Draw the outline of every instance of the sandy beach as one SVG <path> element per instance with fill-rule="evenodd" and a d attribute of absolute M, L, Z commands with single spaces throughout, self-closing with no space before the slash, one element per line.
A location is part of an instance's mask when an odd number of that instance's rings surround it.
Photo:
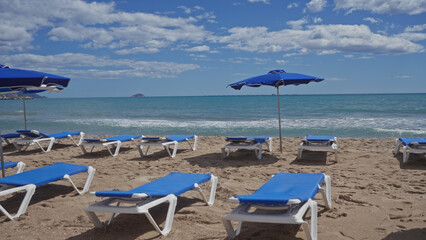
<path fill-rule="evenodd" d="M 44 153 L 39 149 L 32 146 L 27 152 L 16 152 L 11 145 L 5 146 L 4 151 L 5 161 L 22 161 L 26 163 L 26 171 L 58 162 L 62 162 L 93 166 L 97 170 L 90 190 L 128 190 L 166 175 L 172 171 L 196 173 L 212 173 L 219 178 L 216 200 L 213 206 L 206 206 L 196 191 L 189 191 L 179 197 L 172 230 L 166 238 L 157 233 L 144 215 L 118 215 L 112 224 L 101 229 L 96 230 L 82 209 L 100 199 L 86 194 L 79 196 L 67 182 L 60 181 L 46 185 L 37 189 L 25 214 L 13 221 L 0 214 L 1 239 L 227 239 L 227 234 L 220 219 L 237 205 L 226 201 L 231 196 L 251 193 L 260 187 L 276 172 L 321 172 L 331 176 L 332 184 L 332 210 L 325 210 L 320 194 L 316 199 L 319 205 L 318 239 L 426 239 L 426 163 L 424 155 L 411 155 L 410 160 L 407 164 L 401 165 L 402 155 L 393 156 L 394 139 L 354 138 L 339 138 L 339 162 L 335 162 L 333 153 L 306 153 L 303 159 L 296 160 L 300 138 L 284 138 L 283 154 L 279 152 L 279 140 L 274 138 L 273 152 L 264 152 L 262 160 L 257 160 L 252 150 L 234 152 L 226 159 L 222 158 L 220 149 L 225 143 L 223 136 L 206 137 L 200 136 L 197 151 L 191 151 L 186 144 L 181 144 L 177 156 L 172 160 L 162 148 L 151 148 L 149 157 L 141 158 L 132 141 L 124 143 L 118 157 L 111 157 L 105 149 L 97 148 L 94 153 L 83 154 L 79 147 L 71 146 L 66 142 L 54 145 L 52 152 Z M 237 239 L 307 239 L 300 225 L 258 224 L 247 223 Z M 0 198 L 1 205 L 8 209 L 16 212 L 24 193 Z M 154 210 L 152 215 L 163 224 L 166 211 L 160 207 Z M 81 187 L 84 182 L 86 174 L 79 174 L 72 177 Z M 108 215 L 102 215 L 101 221 L 107 221 Z M 7 173 L 12 175 L 16 169 L 8 169 Z M 89 135 L 85 137 L 106 137 Z"/>

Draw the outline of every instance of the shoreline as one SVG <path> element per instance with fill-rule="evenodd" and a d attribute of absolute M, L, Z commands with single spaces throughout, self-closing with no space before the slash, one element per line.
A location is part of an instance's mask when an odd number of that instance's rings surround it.
<path fill-rule="evenodd" d="M 164 176 L 173 171 L 200 173 L 212 173 L 219 178 L 215 204 L 209 208 L 200 200 L 198 192 L 190 191 L 178 197 L 178 203 L 171 232 L 167 237 L 160 237 L 143 215 L 119 215 L 111 225 L 102 229 L 95 229 L 82 209 L 100 199 L 86 194 L 79 197 L 65 181 L 59 181 L 37 188 L 26 213 L 14 221 L 8 220 L 4 215 L 0 215 L 3 239 L 18 239 L 30 236 L 34 239 L 144 239 L 152 238 L 165 239 L 226 239 L 226 232 L 220 219 L 237 205 L 226 202 L 229 197 L 242 194 L 249 194 L 255 191 L 277 172 L 322 172 L 331 176 L 332 190 L 332 210 L 325 210 L 320 194 L 315 199 L 318 203 L 318 239 L 422 239 L 425 233 L 426 185 L 425 175 L 426 163 L 424 155 L 411 155 L 408 164 L 401 165 L 402 154 L 393 155 L 394 145 L 394 138 L 339 138 L 339 162 L 334 162 L 334 153 L 309 153 L 300 160 L 295 160 L 301 137 L 283 137 L 283 153 L 279 153 L 279 138 L 273 137 L 273 149 L 271 153 L 264 150 L 262 160 L 256 160 L 253 151 L 244 151 L 232 152 L 228 158 L 222 159 L 220 148 L 226 143 L 223 136 L 199 136 L 197 151 L 191 151 L 185 143 L 179 145 L 179 151 L 174 159 L 170 159 L 164 149 L 151 147 L 148 157 L 141 158 L 133 143 L 129 142 L 124 143 L 118 156 L 113 158 L 104 148 L 96 148 L 92 154 L 83 154 L 79 147 L 71 146 L 69 140 L 54 145 L 51 152 L 43 153 L 32 145 L 27 152 L 16 152 L 9 146 L 5 146 L 5 161 L 22 161 L 26 163 L 25 171 L 58 162 L 64 162 L 92 166 L 97 169 L 90 191 L 109 190 L 115 189 L 128 190 Z M 297 225 L 257 224 L 246 224 L 241 233 L 241 239 L 258 239 L 297 238 L 306 239 L 304 231 Z M 1 199 L 1 204 L 6 208 L 18 209 L 21 194 Z M 153 216 L 164 222 L 165 210 L 160 207 L 153 211 Z M 77 184 L 81 185 L 86 176 L 76 176 Z M 87 135 L 86 138 L 105 137 L 107 135 Z M 108 216 L 104 215 L 101 220 L 106 221 Z"/>

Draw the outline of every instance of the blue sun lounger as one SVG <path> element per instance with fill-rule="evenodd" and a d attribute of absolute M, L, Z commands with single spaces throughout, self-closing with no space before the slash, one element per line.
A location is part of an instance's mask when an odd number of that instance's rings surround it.
<path fill-rule="evenodd" d="M 231 149 L 253 149 L 255 152 L 256 157 L 259 161 L 261 159 L 262 155 L 263 144 L 266 144 L 267 146 L 268 151 L 271 152 L 272 150 L 272 140 L 273 139 L 268 136 L 247 136 L 243 137 L 227 137 L 225 140 L 229 143 L 223 147 L 222 148 L 222 154 L 224 158 L 230 155 Z"/>
<path fill-rule="evenodd" d="M 335 160 L 337 163 L 338 159 L 337 155 L 338 147 L 337 138 L 334 136 L 317 136 L 307 135 L 305 139 L 303 139 L 299 147 L 299 150 L 297 159 L 298 159 L 302 158 L 303 152 L 307 150 L 312 151 L 333 151 L 335 154 Z"/>
<path fill-rule="evenodd" d="M 95 146 L 106 146 L 108 150 L 109 153 L 114 157 L 118 155 L 120 149 L 123 142 L 132 141 L 137 145 L 136 140 L 137 139 L 139 139 L 143 137 L 143 135 L 120 135 L 116 136 L 102 139 L 84 139 L 84 140 L 80 145 L 81 148 L 84 154 L 88 153 L 87 152 L 84 146 L 90 146 L 92 147 L 90 152 L 92 152 Z M 115 150 L 113 154 L 113 151 L 112 153 L 111 146 L 115 146 Z"/>
<path fill-rule="evenodd" d="M 130 214 L 144 214 L 157 231 L 162 235 L 166 235 L 170 232 L 172 225 L 178 196 L 190 190 L 195 189 L 199 191 L 204 201 L 210 206 L 214 203 L 218 179 L 213 174 L 198 174 L 173 172 L 168 175 L 128 191 L 103 191 L 91 192 L 90 195 L 108 198 L 91 205 L 85 209 L 87 215 L 96 227 L 101 228 L 103 225 L 94 212 L 106 212 L 113 213 L 108 223 L 109 225 L 117 213 Z M 149 212 L 150 209 L 165 202 L 169 203 L 165 225 L 162 231 Z M 208 201 L 199 185 L 211 180 L 211 187 L 209 199 Z M 120 206 L 120 203 L 126 203 L 126 206 Z"/>
<path fill-rule="evenodd" d="M 20 138 L 15 139 L 12 143 L 18 151 L 24 151 L 31 145 L 37 144 L 41 148 L 43 152 L 49 152 L 52 148 L 53 144 L 65 138 L 69 138 L 73 143 L 76 147 L 80 145 L 85 134 L 82 132 L 62 132 L 48 135 L 38 131 L 34 130 L 19 130 L 16 132 L 20 134 Z M 47 142 L 49 143 L 47 148 L 45 148 L 40 144 L 43 142 Z M 80 136 L 77 143 L 73 138 L 73 136 Z M 23 148 L 20 144 L 24 144 Z"/>
<path fill-rule="evenodd" d="M 182 142 L 186 141 L 189 145 L 192 151 L 195 151 L 197 146 L 198 136 L 194 135 L 170 135 L 172 136 L 164 137 L 143 137 L 141 142 L 139 143 L 138 150 L 141 156 L 142 157 L 146 156 L 150 147 L 153 146 L 162 146 L 167 152 L 171 158 L 174 158 L 176 155 L 179 143 Z M 193 138 L 194 142 L 192 147 L 190 140 Z M 147 147 L 145 153 L 143 151 L 143 147 Z M 170 151 L 170 149 L 173 144 L 173 152 Z"/>
<path fill-rule="evenodd" d="M 13 143 L 9 140 L 13 139 L 21 137 L 20 136 L 20 134 L 18 133 L 11 133 L 9 134 L 4 134 L 0 136 L 2 139 L 3 140 L 7 143 L 5 144 L 10 144 Z"/>
<path fill-rule="evenodd" d="M 25 213 L 31 199 L 36 189 L 36 187 L 60 180 L 67 180 L 80 195 L 88 191 L 94 176 L 95 170 L 93 167 L 89 166 L 79 165 L 59 162 L 51 165 L 27 171 L 17 174 L 5 177 L 0 179 L 0 197 L 3 196 L 21 191 L 26 191 L 26 195 L 25 195 L 17 213 L 15 215 L 11 215 L 4 207 L 0 205 L 0 211 L 12 220 Z M 80 191 L 73 182 L 70 177 L 70 176 L 87 171 L 88 175 L 84 188 Z"/>
<path fill-rule="evenodd" d="M 403 137 L 395 139 L 395 148 L 394 152 L 395 156 L 399 152 L 401 147 L 403 147 L 403 163 L 405 163 L 408 161 L 410 152 L 411 153 L 420 154 L 426 154 L 426 138 L 404 138 Z"/>
<path fill-rule="evenodd" d="M 286 224 L 302 224 L 308 239 L 317 240 L 317 204 L 313 199 L 318 192 L 322 193 L 327 209 L 331 209 L 331 182 L 330 177 L 322 173 L 278 173 L 251 195 L 241 195 L 230 198 L 228 202 L 239 203 L 238 207 L 232 210 L 229 214 L 222 218 L 226 230 L 230 239 L 236 237 L 240 232 L 243 222 L 256 222 Z M 303 218 L 309 209 L 311 209 L 311 227 Z M 238 226 L 235 231 L 230 221 L 238 221 Z M 262 213 L 254 211 L 261 208 L 266 211 Z M 320 186 L 325 182 L 325 189 Z M 269 215 L 267 211 L 271 211 Z"/>
<path fill-rule="evenodd" d="M 25 163 L 21 162 L 4 162 L 4 169 L 13 168 L 13 167 L 17 167 L 17 173 L 21 173 L 25 167 Z M 1 168 L 1 162 L 0 164 L 0 170 Z"/>

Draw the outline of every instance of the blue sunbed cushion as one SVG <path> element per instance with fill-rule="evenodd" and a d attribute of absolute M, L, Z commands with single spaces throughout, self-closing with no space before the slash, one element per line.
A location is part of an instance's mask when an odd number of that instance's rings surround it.
<path fill-rule="evenodd" d="M 200 184 L 210 180 L 212 174 L 198 174 L 188 173 L 172 172 L 166 176 L 133 189 L 128 191 L 97 191 L 95 195 L 99 197 L 120 197 L 131 198 L 133 194 L 138 193 L 144 193 L 152 197 L 157 197 L 166 196 L 170 194 L 177 196 L 185 192 L 194 188 L 194 183 Z"/>
<path fill-rule="evenodd" d="M 307 135 L 306 138 L 307 141 L 334 141 L 334 136 L 319 136 Z"/>
<path fill-rule="evenodd" d="M 168 136 L 166 139 L 170 141 L 175 141 L 179 142 L 186 141 L 186 140 L 194 138 L 194 135 L 171 135 L 173 136 Z"/>
<path fill-rule="evenodd" d="M 251 139 L 258 143 L 262 143 L 269 139 L 269 136 L 264 137 L 246 136 L 244 137 L 228 137 L 227 136 L 226 141 L 237 142 L 242 142 L 248 139 Z"/>
<path fill-rule="evenodd" d="M 404 138 L 402 137 L 398 139 L 404 144 L 402 145 L 405 145 L 406 146 L 413 143 L 424 144 L 426 144 L 426 138 Z"/>
<path fill-rule="evenodd" d="M 313 199 L 317 192 L 324 178 L 324 174 L 320 173 L 278 173 L 251 195 L 240 195 L 235 197 L 242 203 L 273 205 L 285 205 L 291 199 L 298 199 L 303 202 L 305 202 L 309 199 Z"/>
<path fill-rule="evenodd" d="M 36 138 L 43 137 L 48 138 L 49 136 L 41 132 L 34 130 L 17 130 L 17 132 L 21 135 L 26 136 L 24 137 Z"/>
<path fill-rule="evenodd" d="M 68 137 L 69 134 L 71 136 L 80 135 L 80 132 L 59 132 L 61 133 L 50 134 L 47 136 L 52 137 L 56 139 L 64 138 Z"/>
<path fill-rule="evenodd" d="M 67 163 L 59 162 L 51 165 L 31 170 L 20 173 L 2 178 L 0 178 L 0 184 L 18 185 L 22 185 L 33 184 L 39 186 L 52 182 L 63 179 L 64 175 L 68 174 L 69 176 L 83 172 L 88 172 L 88 167 L 83 165 L 79 165 Z"/>
<path fill-rule="evenodd" d="M 11 134 L 7 134 L 1 135 L 2 138 L 7 139 L 12 138 L 16 138 L 20 137 L 20 134 L 18 133 L 9 133 Z"/>
<path fill-rule="evenodd" d="M 139 138 L 143 135 L 120 135 L 116 136 L 102 139 L 90 139 L 88 138 L 84 139 L 84 141 L 89 142 L 106 142 L 117 141 L 124 142 L 129 141 L 133 139 Z"/>
<path fill-rule="evenodd" d="M 256 142 L 258 143 L 262 143 L 269 139 L 269 136 L 246 136 L 246 138 L 251 139 L 252 139 Z"/>
<path fill-rule="evenodd" d="M 4 162 L 4 167 L 5 169 L 15 167 L 17 166 L 18 162 Z M 1 167 L 1 162 L 0 164 L 0 169 Z"/>

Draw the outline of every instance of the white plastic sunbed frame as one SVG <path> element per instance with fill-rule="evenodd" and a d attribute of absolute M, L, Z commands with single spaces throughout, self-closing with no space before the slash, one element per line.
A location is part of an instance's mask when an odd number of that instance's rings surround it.
<path fill-rule="evenodd" d="M 164 197 L 150 197 L 144 193 L 136 193 L 130 198 L 108 198 L 89 206 L 88 208 L 84 209 L 89 218 L 97 228 L 102 228 L 103 224 L 96 215 L 95 212 L 108 212 L 112 214 L 107 224 L 109 225 L 112 221 L 117 213 L 130 214 L 144 214 L 156 230 L 165 237 L 171 230 L 177 202 L 177 196 L 170 194 Z M 161 229 L 152 216 L 149 211 L 152 208 L 166 202 L 169 203 L 165 224 L 163 230 Z M 218 178 L 211 174 L 211 180 L 210 178 L 211 186 L 209 201 L 206 197 L 201 188 L 198 184 L 194 184 L 194 190 L 198 191 L 208 206 L 212 206 L 214 203 L 216 193 Z M 132 206 L 120 206 L 121 203 L 132 204 Z M 88 194 L 95 196 L 97 192 L 92 192 Z"/>
<path fill-rule="evenodd" d="M 222 218 L 223 223 L 227 232 L 229 239 L 233 239 L 240 233 L 243 222 L 277 223 L 278 224 L 300 224 L 302 225 L 308 240 L 317 240 L 317 203 L 312 198 L 303 203 L 298 199 L 290 199 L 286 206 L 261 205 L 241 203 L 227 215 Z M 325 189 L 320 186 L 318 192 L 321 193 L 327 209 L 331 209 L 331 180 L 330 176 L 324 174 Z M 270 211 L 279 211 L 277 212 L 285 211 L 284 213 L 270 214 L 260 213 L 256 213 L 251 209 L 260 209 Z M 309 208 L 311 211 L 311 219 L 310 224 L 303 219 Z M 239 203 L 239 199 L 232 197 L 227 201 L 234 203 Z M 235 231 L 230 221 L 238 221 L 238 226 Z"/>
<path fill-rule="evenodd" d="M 25 191 L 26 193 L 16 214 L 12 216 L 0 203 L 0 211 L 4 214 L 10 219 L 13 220 L 18 217 L 25 213 L 28 206 L 32 197 L 35 192 L 37 186 L 33 184 L 29 184 L 22 186 L 17 187 L 14 185 L 0 184 L 0 197 L 15 193 L 22 191 Z M 78 193 L 80 195 L 86 193 L 89 189 L 93 179 L 96 169 L 90 166 L 89 166 L 87 171 L 88 175 L 87 179 L 84 186 L 81 192 L 74 183 L 68 174 L 64 175 L 62 180 L 67 180 Z"/>
<path fill-rule="evenodd" d="M 335 155 L 335 161 L 338 162 L 338 153 L 337 155 L 338 150 L 338 146 L 337 137 L 333 137 L 335 138 L 331 141 L 307 141 L 305 137 L 302 141 L 301 145 L 300 143 L 297 159 L 301 159 L 304 151 L 308 150 L 313 151 L 333 151 Z"/>
<path fill-rule="evenodd" d="M 179 142 L 175 141 L 170 141 L 165 137 L 161 137 L 157 139 L 159 140 L 153 139 L 145 139 L 147 140 L 142 139 L 142 141 L 136 145 L 140 155 L 142 157 L 146 156 L 148 153 L 149 148 L 152 146 L 162 146 L 167 152 L 171 158 L 175 158 L 178 148 Z M 189 138 L 185 140 L 189 145 L 192 151 L 195 151 L 197 147 L 198 136 L 194 134 L 194 143 L 192 146 Z M 143 148 L 146 147 L 145 153 L 144 154 Z M 173 150 L 171 153 L 171 146 L 173 146 Z"/>
<path fill-rule="evenodd" d="M 122 141 L 118 140 L 117 141 L 113 141 L 101 142 L 102 141 L 96 142 L 85 142 L 83 141 L 80 145 L 80 147 L 85 155 L 87 152 L 84 146 L 91 146 L 91 148 L 90 152 L 93 152 L 94 148 L 100 146 L 105 146 L 110 154 L 111 156 L 116 157 L 119 153 L 122 143 Z M 130 139 L 137 145 L 138 144 L 134 138 Z M 114 146 L 115 144 L 115 150 L 113 154 L 112 149 Z"/>
<path fill-rule="evenodd" d="M 255 155 L 258 160 L 261 160 L 262 156 L 263 144 L 266 144 L 267 146 L 268 151 L 271 152 L 272 150 L 272 138 L 269 137 L 265 142 L 261 143 L 254 141 L 232 141 L 223 147 L 221 148 L 223 157 L 227 157 L 230 155 L 231 149 L 244 149 L 253 150 L 255 151 Z"/>
<path fill-rule="evenodd" d="M 396 138 L 395 141 L 395 148 L 394 152 L 395 156 L 399 152 L 401 147 L 403 147 L 403 161 L 404 165 L 408 161 L 410 153 L 419 154 L 426 154 L 426 145 L 424 144 L 415 143 L 411 143 L 408 145 L 403 145 L 399 138 Z"/>
<path fill-rule="evenodd" d="M 15 147 L 18 151 L 25 151 L 29 148 L 28 147 L 32 145 L 37 144 L 43 152 L 47 152 L 51 151 L 52 148 L 54 143 L 60 143 L 62 139 L 63 138 L 57 139 L 53 137 L 47 137 L 49 138 L 44 137 L 36 138 L 25 137 L 23 138 L 18 138 L 16 139 L 12 142 Z M 74 146 L 80 146 L 81 145 L 84 138 L 85 134 L 84 132 L 80 132 L 80 137 L 77 143 L 71 135 L 66 136 L 73 142 Z M 41 144 L 43 142 L 49 142 L 48 147 L 44 148 Z M 24 146 L 19 146 L 20 142 L 24 144 Z"/>

